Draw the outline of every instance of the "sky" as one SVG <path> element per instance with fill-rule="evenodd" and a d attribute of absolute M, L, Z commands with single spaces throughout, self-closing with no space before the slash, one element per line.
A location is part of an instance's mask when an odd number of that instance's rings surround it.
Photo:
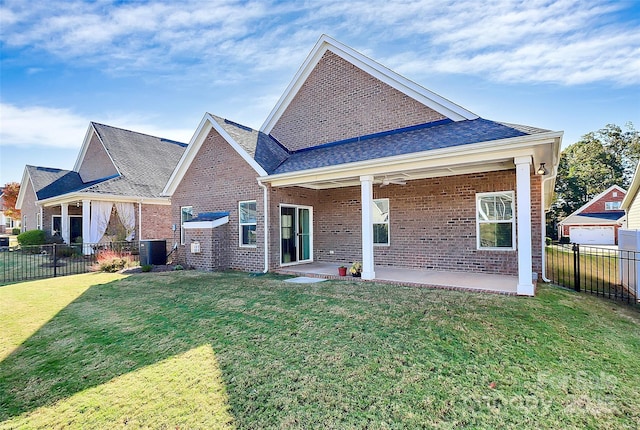
<path fill-rule="evenodd" d="M 564 131 L 563 148 L 580 140 L 581 136 L 611 123 L 623 126 L 630 121 L 640 129 L 640 0 L 601 1 L 597 0 L 454 1 L 428 0 L 209 1 L 21 0 L 0 0 L 0 184 L 21 180 L 25 164 L 72 169 L 91 121 L 188 143 L 206 111 L 259 129 L 321 35 L 325 33 L 411 80 L 486 119 Z"/>

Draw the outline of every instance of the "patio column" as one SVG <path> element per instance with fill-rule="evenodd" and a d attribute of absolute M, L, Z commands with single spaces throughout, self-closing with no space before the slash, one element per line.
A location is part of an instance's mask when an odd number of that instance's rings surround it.
<path fill-rule="evenodd" d="M 83 251 L 84 255 L 92 254 L 89 246 L 85 245 L 90 242 L 90 213 L 91 203 L 89 199 L 82 199 L 82 227 L 83 247 Z"/>
<path fill-rule="evenodd" d="M 362 279 L 369 280 L 375 279 L 373 245 L 373 214 L 372 210 L 373 202 L 373 176 L 368 175 L 366 176 L 360 176 L 361 187 L 362 221 Z"/>
<path fill-rule="evenodd" d="M 68 203 L 61 203 L 61 232 L 62 238 L 65 243 L 70 244 L 70 231 L 69 224 L 68 207 Z"/>
<path fill-rule="evenodd" d="M 532 280 L 532 238 L 531 231 L 532 227 L 531 212 L 531 192 L 530 177 L 532 158 L 529 156 L 513 158 L 516 166 L 516 185 L 517 221 L 517 244 L 518 266 L 518 276 L 517 295 L 534 296 L 534 288 Z"/>

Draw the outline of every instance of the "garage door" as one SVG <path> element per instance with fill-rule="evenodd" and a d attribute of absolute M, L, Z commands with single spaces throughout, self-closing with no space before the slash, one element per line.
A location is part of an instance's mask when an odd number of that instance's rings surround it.
<path fill-rule="evenodd" d="M 570 239 L 571 243 L 597 245 L 615 245 L 614 227 L 570 227 Z"/>

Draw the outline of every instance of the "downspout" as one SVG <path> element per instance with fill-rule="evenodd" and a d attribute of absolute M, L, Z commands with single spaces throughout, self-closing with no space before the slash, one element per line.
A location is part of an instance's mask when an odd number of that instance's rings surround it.
<path fill-rule="evenodd" d="M 142 209 L 141 211 L 142 205 L 142 200 L 139 200 L 138 205 L 138 224 L 139 232 L 138 241 L 141 241 L 142 239 Z"/>
<path fill-rule="evenodd" d="M 263 196 L 264 218 L 264 268 L 263 273 L 267 273 L 269 270 L 269 257 L 268 238 L 269 232 L 268 223 L 269 217 L 268 194 L 268 190 L 267 186 L 263 184 L 259 179 L 258 184 L 263 190 Z"/>
<path fill-rule="evenodd" d="M 542 244 L 542 248 L 541 259 L 542 269 L 541 278 L 545 283 L 549 283 L 552 281 L 546 277 L 546 222 L 545 199 L 544 186 L 546 182 L 551 180 L 555 180 L 556 174 L 543 180 L 541 186 L 541 211 L 542 215 L 541 219 L 542 229 L 541 227 Z"/>

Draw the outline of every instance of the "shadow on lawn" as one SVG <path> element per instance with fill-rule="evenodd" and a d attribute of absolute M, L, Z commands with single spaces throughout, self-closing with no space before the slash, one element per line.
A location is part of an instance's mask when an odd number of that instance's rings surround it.
<path fill-rule="evenodd" d="M 210 303 L 198 299 L 196 291 L 176 287 L 162 288 L 171 282 L 168 277 L 149 278 L 149 284 L 140 281 L 139 275 L 126 279 L 91 287 L 57 314 L 0 363 L 0 422 L 72 396 L 89 388 L 98 386 L 118 377 L 211 342 L 212 330 L 201 325 L 201 320 L 212 316 L 213 311 Z"/>

